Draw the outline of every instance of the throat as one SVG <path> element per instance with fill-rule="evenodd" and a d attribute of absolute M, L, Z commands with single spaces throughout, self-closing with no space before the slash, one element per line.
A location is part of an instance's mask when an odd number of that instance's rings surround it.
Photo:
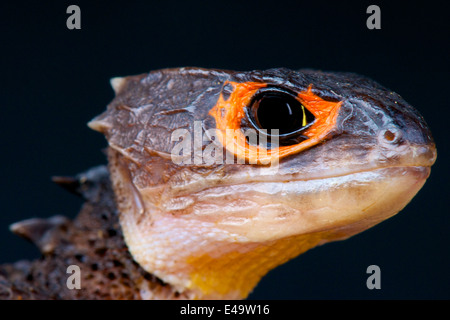
<path fill-rule="evenodd" d="M 176 292 L 190 299 L 242 299 L 247 297 L 265 274 L 279 265 L 320 244 L 342 236 L 326 231 L 309 234 L 292 236 L 286 238 L 264 242 L 255 242 L 249 241 L 243 237 L 232 234 L 197 221 L 187 220 L 180 224 L 180 220 L 167 217 L 159 217 L 152 225 L 143 223 L 138 224 L 131 219 L 131 215 L 121 215 L 121 223 L 126 241 L 135 260 L 146 270 L 172 286 Z"/>
<path fill-rule="evenodd" d="M 266 275 L 269 271 L 295 257 L 327 240 L 330 235 L 326 231 L 312 234 L 294 236 L 264 243 L 236 243 L 229 246 L 228 250 L 219 256 L 208 254 L 190 257 L 187 261 L 189 265 L 193 266 L 193 270 L 190 274 L 191 283 L 189 288 L 201 294 L 200 298 L 215 299 L 244 299 L 249 295 L 264 275 Z"/>

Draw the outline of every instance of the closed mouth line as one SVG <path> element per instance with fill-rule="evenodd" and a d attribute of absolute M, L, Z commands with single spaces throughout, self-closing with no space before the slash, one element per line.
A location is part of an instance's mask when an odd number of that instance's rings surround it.
<path fill-rule="evenodd" d="M 263 180 L 259 179 L 257 180 L 253 179 L 243 182 L 238 182 L 234 183 L 231 181 L 215 185 L 209 187 L 205 186 L 196 190 L 189 189 L 184 187 L 178 193 L 175 188 L 170 188 L 171 196 L 185 196 L 190 194 L 194 194 L 209 189 L 231 186 L 235 186 L 244 185 L 255 183 L 284 183 L 306 181 L 311 181 L 332 179 L 336 178 L 345 177 L 357 174 L 369 173 L 381 170 L 414 168 L 421 169 L 431 169 L 431 164 L 430 166 L 418 165 L 404 165 L 400 166 L 393 166 L 379 167 L 371 169 L 359 170 L 344 172 L 341 174 L 331 175 L 327 176 L 313 177 L 306 179 L 272 180 Z"/>

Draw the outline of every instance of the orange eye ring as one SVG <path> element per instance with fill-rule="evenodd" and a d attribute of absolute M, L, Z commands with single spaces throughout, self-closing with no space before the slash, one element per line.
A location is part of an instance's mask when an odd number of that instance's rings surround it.
<path fill-rule="evenodd" d="M 277 162 L 281 159 L 287 156 L 298 153 L 323 141 L 335 126 L 337 118 L 342 102 L 332 102 L 324 100 L 312 92 L 312 85 L 305 91 L 298 93 L 296 99 L 310 111 L 316 119 L 312 125 L 305 129 L 301 134 L 309 138 L 297 144 L 267 149 L 263 144 L 253 145 L 248 144 L 245 133 L 241 129 L 241 121 L 246 116 L 245 107 L 249 105 L 252 98 L 258 90 L 268 86 L 264 83 L 254 82 L 235 83 L 228 80 L 225 84 L 233 86 L 233 91 L 226 101 L 221 94 L 218 101 L 209 113 L 216 120 L 216 134 L 218 139 L 228 152 L 235 155 L 238 159 L 246 161 L 251 164 L 266 164 Z"/>

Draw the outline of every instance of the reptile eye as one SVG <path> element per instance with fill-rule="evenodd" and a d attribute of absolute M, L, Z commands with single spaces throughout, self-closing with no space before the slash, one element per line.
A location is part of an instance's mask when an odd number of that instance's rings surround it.
<path fill-rule="evenodd" d="M 249 116 L 250 120 L 257 129 L 265 129 L 270 136 L 270 129 L 278 129 L 280 141 L 293 140 L 292 143 L 299 143 L 295 138 L 302 137 L 301 132 L 312 124 L 315 119 L 314 115 L 293 96 L 287 92 L 269 91 L 265 91 L 255 96 L 250 105 L 249 110 Z"/>
<path fill-rule="evenodd" d="M 237 82 L 227 81 L 224 86 L 228 85 L 226 94 L 222 93 L 219 97 L 216 104 L 208 113 L 215 119 L 217 138 L 228 152 L 236 156 L 237 160 L 244 160 L 251 164 L 259 164 L 278 163 L 279 159 L 301 152 L 325 140 L 336 126 L 337 118 L 343 101 L 326 101 L 313 92 L 311 83 L 306 90 L 299 92 L 293 92 L 285 89 L 274 87 L 262 82 Z M 278 129 L 278 135 L 273 135 L 271 129 Z"/>

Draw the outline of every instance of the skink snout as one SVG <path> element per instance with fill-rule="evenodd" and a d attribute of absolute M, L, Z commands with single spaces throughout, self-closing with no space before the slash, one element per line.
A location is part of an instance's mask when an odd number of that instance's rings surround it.
<path fill-rule="evenodd" d="M 435 162 L 437 157 L 437 151 L 434 143 L 432 143 L 428 145 L 414 145 L 410 146 L 412 155 L 412 158 L 421 166 L 427 166 L 431 167 Z"/>
<path fill-rule="evenodd" d="M 394 160 L 400 164 L 411 166 L 420 166 L 431 167 L 434 163 L 436 161 L 437 155 L 436 147 L 428 127 L 425 126 L 421 128 L 423 130 L 417 130 L 418 128 L 403 130 L 395 126 L 388 126 L 388 127 L 381 129 L 378 135 L 378 140 L 383 152 L 385 158 Z"/>

